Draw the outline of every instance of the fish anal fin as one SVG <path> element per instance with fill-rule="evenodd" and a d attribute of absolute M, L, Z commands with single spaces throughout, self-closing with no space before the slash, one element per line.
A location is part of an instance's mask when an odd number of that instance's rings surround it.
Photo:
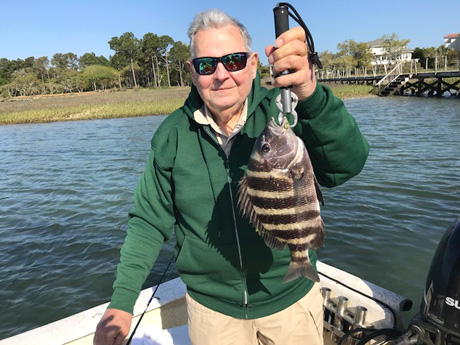
<path fill-rule="evenodd" d="M 286 242 L 283 242 L 279 240 L 274 236 L 270 234 L 270 232 L 264 229 L 263 231 L 259 231 L 259 232 L 262 236 L 265 242 L 265 243 L 269 248 L 277 250 L 281 250 L 285 248 L 286 246 Z"/>

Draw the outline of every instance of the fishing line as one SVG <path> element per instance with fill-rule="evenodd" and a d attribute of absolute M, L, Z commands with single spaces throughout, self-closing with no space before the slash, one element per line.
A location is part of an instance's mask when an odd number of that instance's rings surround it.
<path fill-rule="evenodd" d="M 163 274 L 151 296 L 146 306 L 137 323 L 128 341 L 125 345 L 130 345 L 130 344 L 137 329 L 146 312 L 147 312 L 148 308 L 156 293 L 159 287 L 162 283 L 165 276 L 168 271 L 170 266 L 173 261 L 174 255 L 169 262 Z M 168 277 L 171 272 L 169 270 Z"/>
<path fill-rule="evenodd" d="M 288 15 L 292 18 L 304 29 L 306 36 L 306 41 L 308 48 L 309 56 L 309 60 L 314 64 L 320 69 L 322 68 L 322 64 L 316 51 L 315 53 L 314 41 L 310 31 L 303 20 L 299 14 L 292 5 L 288 3 L 283 2 L 277 4 L 277 8 L 282 6 L 286 7 L 292 11 L 292 14 L 288 9 Z"/>
<path fill-rule="evenodd" d="M 363 345 L 377 337 L 385 336 L 391 340 L 397 339 L 402 333 L 396 329 L 392 328 L 387 328 L 378 330 L 370 328 L 357 328 L 349 331 L 340 339 L 337 345 L 342 345 L 346 340 L 348 338 L 358 333 L 362 333 L 362 337 L 356 345 Z M 371 334 L 365 334 L 369 332 Z"/>

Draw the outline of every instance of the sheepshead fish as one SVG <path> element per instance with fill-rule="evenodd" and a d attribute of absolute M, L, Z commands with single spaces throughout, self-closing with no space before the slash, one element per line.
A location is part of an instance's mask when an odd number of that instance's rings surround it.
<path fill-rule="evenodd" d="M 238 198 L 238 205 L 241 213 L 249 219 L 268 246 L 274 249 L 283 249 L 286 245 L 290 248 L 291 262 L 283 282 L 288 282 L 302 276 L 306 277 L 319 283 L 319 276 L 311 264 L 308 254 L 309 248 L 316 250 L 322 246 L 325 235 L 323 222 L 320 213 L 319 202 L 324 203 L 320 189 L 315 178 L 309 156 L 303 141 L 293 133 L 286 118 L 283 119 L 283 123 L 279 126 L 272 118 L 260 135 L 257 139 L 250 157 L 246 174 L 239 183 Z"/>

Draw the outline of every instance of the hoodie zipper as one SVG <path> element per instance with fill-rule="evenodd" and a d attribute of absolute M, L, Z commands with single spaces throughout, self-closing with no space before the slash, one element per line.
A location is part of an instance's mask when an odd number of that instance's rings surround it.
<path fill-rule="evenodd" d="M 231 202 L 232 214 L 234 223 L 234 227 L 237 245 L 239 257 L 241 271 L 243 272 L 243 265 L 241 249 L 238 232 L 237 227 L 236 216 L 236 212 L 235 212 L 233 195 L 231 189 L 231 180 L 229 162 L 229 155 L 226 155 L 225 166 L 226 164 L 227 174 L 227 179 L 229 186 L 229 190 Z M 244 284 L 244 301 L 245 313 L 245 317 L 248 318 L 247 308 L 248 302 L 248 296 L 246 287 Z"/>
<path fill-rule="evenodd" d="M 243 280 L 243 290 L 244 312 L 245 318 L 249 318 L 248 311 L 248 295 L 246 285 L 246 281 L 243 269 L 243 264 L 241 247 L 239 237 L 237 226 L 236 218 L 236 214 L 234 204 L 234 200 L 231 187 L 231 181 L 229 161 L 230 156 L 224 153 L 225 157 L 225 164 L 228 186 L 229 184 L 229 191 L 231 203 L 232 214 L 237 248 L 239 259 L 240 271 L 242 275 Z M 210 131 L 209 127 L 204 127 L 205 132 L 211 137 L 220 148 L 224 152 L 222 148 L 215 137 Z"/>

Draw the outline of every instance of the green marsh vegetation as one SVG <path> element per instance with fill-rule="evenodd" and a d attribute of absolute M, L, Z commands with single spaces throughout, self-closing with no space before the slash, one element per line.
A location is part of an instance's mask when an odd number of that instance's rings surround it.
<path fill-rule="evenodd" d="M 189 93 L 190 87 L 167 89 L 146 89 L 119 91 L 89 92 L 48 96 L 33 96 L 12 98 L 0 102 L 0 124 L 32 123 L 77 120 L 100 119 L 168 114 L 173 110 L 181 106 Z"/>
<path fill-rule="evenodd" d="M 0 105 L 0 125 L 28 123 L 36 123 L 62 121 L 77 120 L 100 119 L 168 114 L 182 106 L 190 90 L 190 87 L 174 87 L 161 89 L 144 89 L 120 91 L 87 92 L 68 94 L 34 96 L 18 97 L 1 100 Z M 329 85 L 340 99 L 363 97 L 367 97 L 371 86 L 365 85 L 350 85 L 333 84 Z"/>

